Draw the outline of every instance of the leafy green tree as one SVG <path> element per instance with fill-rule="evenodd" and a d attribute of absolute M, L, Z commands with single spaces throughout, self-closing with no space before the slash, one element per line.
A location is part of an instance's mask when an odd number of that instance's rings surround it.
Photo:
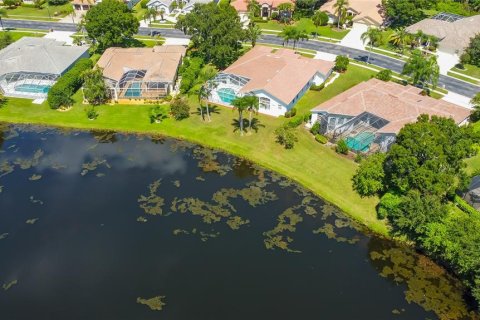
<path fill-rule="evenodd" d="M 392 71 L 389 69 L 385 69 L 383 70 L 378 72 L 375 76 L 375 78 L 386 82 L 390 81 L 392 78 Z"/>
<path fill-rule="evenodd" d="M 390 35 L 389 40 L 390 44 L 391 43 L 400 49 L 402 53 L 404 52 L 405 48 L 407 45 L 411 40 L 411 34 L 406 31 L 406 28 L 402 27 L 401 27 L 397 29 Z"/>
<path fill-rule="evenodd" d="M 245 36 L 246 40 L 250 41 L 253 48 L 256 44 L 257 40 L 261 37 L 262 33 L 261 29 L 255 24 L 253 23 L 251 23 L 245 31 Z"/>
<path fill-rule="evenodd" d="M 385 189 L 385 173 L 383 167 L 386 156 L 384 153 L 376 153 L 371 155 L 363 160 L 360 165 L 352 179 L 353 183 L 353 188 L 357 193 L 363 197 L 367 196 L 371 196 L 379 194 Z"/>
<path fill-rule="evenodd" d="M 471 121 L 476 122 L 479 120 L 480 120 L 480 92 L 473 97 L 471 101 L 471 105 L 473 106 L 472 111 L 470 118 Z"/>
<path fill-rule="evenodd" d="M 18 0 L 3 0 L 3 5 L 4 5 L 9 8 L 12 8 L 17 6 L 20 5 L 21 2 Z"/>
<path fill-rule="evenodd" d="M 284 146 L 285 149 L 292 149 L 298 140 L 293 128 L 286 126 L 281 126 L 275 130 L 276 139 L 277 143 Z"/>
<path fill-rule="evenodd" d="M 402 74 L 410 76 L 413 84 L 418 84 L 425 85 L 430 82 L 434 88 L 437 86 L 440 73 L 439 67 L 437 61 L 436 55 L 430 55 L 427 57 L 419 50 L 414 50 L 412 54 L 404 66 Z"/>
<path fill-rule="evenodd" d="M 381 31 L 377 28 L 373 27 L 369 27 L 366 32 L 364 32 L 361 36 L 361 40 L 365 43 L 367 42 L 369 45 L 371 50 L 370 50 L 368 54 L 367 63 L 369 63 L 371 52 L 373 48 L 373 46 L 377 45 L 381 42 L 382 36 L 382 35 Z"/>
<path fill-rule="evenodd" d="M 249 101 L 247 100 L 247 96 L 242 96 L 244 97 L 237 97 L 230 103 L 233 107 L 233 109 L 238 111 L 238 122 L 240 131 L 240 135 L 243 136 L 244 128 L 244 122 L 243 113 L 248 110 L 248 105 Z"/>
<path fill-rule="evenodd" d="M 279 10 L 279 18 L 282 23 L 286 23 L 285 24 L 290 22 L 292 16 L 292 12 L 294 8 L 294 6 L 293 4 L 289 2 L 285 2 L 278 5 L 277 9 Z"/>
<path fill-rule="evenodd" d="M 304 17 L 311 17 L 314 13 L 315 9 L 317 9 L 321 5 L 322 1 L 316 0 L 296 0 L 295 3 L 295 13 L 299 18 Z"/>
<path fill-rule="evenodd" d="M 191 36 L 192 47 L 195 54 L 203 58 L 206 63 L 212 63 L 221 70 L 233 62 L 240 56 L 241 44 L 244 35 L 238 14 L 232 6 L 223 6 L 212 2 L 207 4 L 196 4 L 191 12 L 186 15 L 184 19 L 177 21 L 176 28 L 186 31 L 186 34 Z"/>
<path fill-rule="evenodd" d="M 83 93 L 85 98 L 90 104 L 95 105 L 99 105 L 105 103 L 109 98 L 109 96 L 105 82 L 103 78 L 103 73 L 101 67 L 96 69 L 88 70 L 83 73 Z"/>
<path fill-rule="evenodd" d="M 335 4 L 333 5 L 335 12 L 335 13 L 337 16 L 337 28 L 340 28 L 340 26 L 346 15 L 346 11 L 349 5 L 349 4 L 348 0 L 336 0 Z"/>
<path fill-rule="evenodd" d="M 188 118 L 190 115 L 190 106 L 187 99 L 183 97 L 179 97 L 181 98 L 175 98 L 171 103 L 171 113 L 174 119 L 178 121 L 181 120 Z"/>
<path fill-rule="evenodd" d="M 432 0 L 384 0 L 384 6 L 386 15 L 390 20 L 394 27 L 402 27 L 411 25 L 425 18 L 424 10 L 429 8 L 432 4 Z"/>
<path fill-rule="evenodd" d="M 319 35 L 318 34 L 317 29 L 318 31 L 318 27 L 327 25 L 329 19 L 327 14 L 324 12 L 320 11 L 316 11 L 314 15 L 312 17 L 312 21 L 315 27 L 316 27 L 315 32 L 315 36 Z"/>
<path fill-rule="evenodd" d="M 248 0 L 247 7 L 247 9 L 249 13 L 249 17 L 252 22 L 255 17 L 259 17 L 261 12 L 261 7 L 257 0 Z"/>
<path fill-rule="evenodd" d="M 334 70 L 341 73 L 345 72 L 347 69 L 349 64 L 349 60 L 348 57 L 344 56 L 337 56 L 335 60 L 335 63 Z"/>
<path fill-rule="evenodd" d="M 470 39 L 470 41 L 469 45 L 461 57 L 462 63 L 475 65 L 479 67 L 480 67 L 480 33 L 474 37 Z"/>
<path fill-rule="evenodd" d="M 88 37 L 98 43 L 100 49 L 102 50 L 112 46 L 118 46 L 124 44 L 126 39 L 131 39 L 134 34 L 138 33 L 139 23 L 125 4 L 116 0 L 105 0 L 93 7 L 85 14 L 85 28 L 88 34 Z"/>
<path fill-rule="evenodd" d="M 399 195 L 395 193 L 391 192 L 387 192 L 381 197 L 377 210 L 377 217 L 380 219 L 384 219 L 389 215 L 395 215 L 394 211 L 396 211 L 400 210 L 400 206 L 402 201 L 402 197 Z"/>

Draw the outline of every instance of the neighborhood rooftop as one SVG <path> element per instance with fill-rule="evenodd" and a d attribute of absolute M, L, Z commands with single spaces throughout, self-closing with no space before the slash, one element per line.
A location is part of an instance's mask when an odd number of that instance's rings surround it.
<path fill-rule="evenodd" d="M 468 46 L 470 42 L 470 39 L 480 32 L 480 15 L 473 16 L 453 21 L 428 18 L 421 21 L 408 27 L 407 31 L 411 33 L 415 33 L 420 30 L 426 34 L 434 36 L 440 39 L 439 49 L 453 53 L 462 53 Z"/>
<path fill-rule="evenodd" d="M 261 7 L 265 5 L 273 8 L 277 8 L 280 4 L 287 3 L 295 4 L 293 0 L 263 0 L 265 1 L 259 0 L 261 1 L 258 1 Z M 248 10 L 248 1 L 242 0 L 235 0 L 231 2 L 231 5 L 239 12 L 247 12 Z"/>
<path fill-rule="evenodd" d="M 356 14 L 353 20 L 355 22 L 362 22 L 368 24 L 382 25 L 384 20 L 382 14 L 382 0 L 349 0 L 347 7 L 356 13 Z M 334 16 L 336 9 L 334 6 L 336 4 L 336 0 L 329 0 L 320 7 L 320 11 L 326 11 Z"/>
<path fill-rule="evenodd" d="M 185 47 L 181 46 L 157 46 L 153 48 L 108 48 L 96 64 L 103 69 L 104 76 L 115 81 L 119 81 L 126 72 L 130 70 L 141 70 L 145 72 L 144 81 L 172 81 L 176 76 L 179 64 L 186 51 Z"/>
<path fill-rule="evenodd" d="M 380 117 L 388 121 L 388 124 L 378 130 L 379 133 L 398 133 L 405 124 L 415 122 L 419 115 L 424 114 L 453 118 L 458 125 L 463 122 L 470 116 L 470 110 L 445 101 L 421 95 L 421 89 L 409 85 L 405 86 L 392 82 L 386 82 L 376 79 L 371 79 L 352 88 L 321 104 L 312 110 L 314 112 L 326 112 L 333 114 L 356 116 L 366 112 Z"/>
<path fill-rule="evenodd" d="M 60 75 L 74 63 L 79 58 L 83 56 L 88 51 L 88 46 L 64 46 L 64 42 L 59 42 L 54 39 L 31 37 L 24 37 L 0 51 L 0 75 L 5 74 L 19 72 L 25 72 L 51 74 L 55 74 Z"/>
<path fill-rule="evenodd" d="M 312 78 L 317 72 L 327 76 L 335 63 L 321 60 L 306 58 L 288 49 L 276 49 L 264 46 L 255 46 L 224 71 L 223 73 L 232 74 L 250 79 L 240 91 L 240 93 L 248 93 L 253 91 L 262 90 L 279 99 L 286 104 L 289 104 Z"/>

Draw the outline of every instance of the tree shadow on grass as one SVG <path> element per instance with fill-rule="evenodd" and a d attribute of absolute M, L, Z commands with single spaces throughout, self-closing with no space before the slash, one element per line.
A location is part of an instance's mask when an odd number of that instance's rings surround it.
<path fill-rule="evenodd" d="M 251 127 L 249 127 L 249 123 L 248 119 L 243 119 L 243 130 L 245 133 L 249 131 L 249 129 L 251 129 L 257 133 L 260 127 L 264 128 L 266 126 L 262 124 L 258 118 L 253 118 L 252 120 Z M 233 119 L 232 124 L 231 124 L 234 128 L 233 132 L 239 132 L 240 130 L 240 123 L 238 119 Z"/>
<path fill-rule="evenodd" d="M 197 107 L 196 112 L 195 110 L 194 114 L 202 116 L 202 111 L 203 113 L 203 119 L 204 121 L 207 115 L 207 110 L 206 106 L 199 106 L 201 107 Z M 209 111 L 210 115 L 215 114 L 220 114 L 220 109 L 217 107 L 219 106 L 211 105 L 213 106 L 209 106 Z"/>

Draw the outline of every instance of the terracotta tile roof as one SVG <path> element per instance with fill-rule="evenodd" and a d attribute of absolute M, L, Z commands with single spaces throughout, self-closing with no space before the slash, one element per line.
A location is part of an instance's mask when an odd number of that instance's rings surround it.
<path fill-rule="evenodd" d="M 74 0 L 70 2 L 73 4 L 76 5 L 94 5 L 98 2 L 95 0 Z"/>
<path fill-rule="evenodd" d="M 106 50 L 97 63 L 99 67 L 103 68 L 103 73 L 105 77 L 116 81 L 120 80 L 124 73 L 130 70 L 147 70 L 144 79 L 146 81 L 173 82 L 177 73 L 177 70 L 186 49 L 182 46 L 157 46 L 153 48 L 119 48 L 113 47 Z"/>
<path fill-rule="evenodd" d="M 273 9 L 277 8 L 280 4 L 284 3 L 288 3 L 295 4 L 294 0 L 263 0 L 265 1 L 260 0 L 258 1 L 261 7 L 264 3 L 265 4 L 273 8 Z M 248 1 L 244 0 L 235 0 L 231 2 L 231 5 L 239 12 L 246 12 L 248 11 L 247 7 Z"/>
<path fill-rule="evenodd" d="M 439 48 L 448 51 L 454 51 L 458 50 L 460 54 L 467 48 L 470 42 L 470 38 L 474 37 L 478 33 L 480 33 L 480 15 L 475 15 L 477 16 L 468 17 L 452 22 L 433 19 L 425 19 L 407 28 L 407 31 L 411 33 L 415 33 L 419 30 L 421 30 L 426 34 L 434 36 L 440 39 Z"/>
<path fill-rule="evenodd" d="M 275 49 L 271 47 L 257 45 L 240 58 L 233 64 L 226 69 L 224 73 L 234 74 L 248 78 L 250 81 L 241 89 L 240 93 L 247 93 L 253 91 L 263 90 L 286 104 L 290 103 L 307 83 L 313 78 L 316 73 L 320 73 L 325 76 L 329 74 L 335 63 L 327 61 L 307 58 L 295 53 L 293 50 L 285 49 Z"/>
<path fill-rule="evenodd" d="M 386 82 L 376 79 L 372 79 L 357 85 L 314 108 L 311 112 L 326 112 L 333 114 L 356 116 L 364 112 L 368 112 L 378 116 L 390 122 L 378 130 L 379 133 L 393 133 L 397 134 L 405 124 L 415 122 L 420 114 L 425 114 L 434 115 L 453 118 L 458 125 L 470 116 L 470 110 L 442 100 L 438 100 L 430 97 L 420 95 L 421 89 L 409 85 L 405 86 L 392 82 Z"/>
<path fill-rule="evenodd" d="M 384 20 L 382 14 L 382 0 L 349 0 L 348 8 L 357 13 L 353 20 L 355 22 L 361 20 L 368 20 L 373 22 L 378 25 L 382 25 Z M 325 11 L 331 14 L 335 14 L 335 10 L 334 5 L 336 2 L 336 0 L 329 0 L 320 7 L 320 11 Z"/>

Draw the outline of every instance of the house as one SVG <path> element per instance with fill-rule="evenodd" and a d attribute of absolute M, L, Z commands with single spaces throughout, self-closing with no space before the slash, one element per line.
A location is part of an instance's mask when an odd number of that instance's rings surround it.
<path fill-rule="evenodd" d="M 163 10 L 165 14 L 171 14 L 175 10 L 178 12 L 186 14 L 192 11 L 195 4 L 205 4 L 210 2 L 213 0 L 150 0 L 147 4 L 147 8 L 155 8 L 159 11 Z"/>
<path fill-rule="evenodd" d="M 370 26 L 374 26 L 378 27 L 383 25 L 384 21 L 384 16 L 383 9 L 382 0 L 349 0 L 347 9 L 346 7 L 346 12 L 347 16 L 351 16 L 354 23 L 358 23 L 363 24 Z M 333 23 L 337 22 L 337 15 L 335 12 L 335 4 L 338 0 L 327 0 L 320 8 L 321 11 L 325 11 L 329 15 L 330 19 L 329 23 Z"/>
<path fill-rule="evenodd" d="M 473 177 L 468 189 L 464 196 L 464 198 L 471 206 L 480 211 L 480 176 L 477 176 Z"/>
<path fill-rule="evenodd" d="M 180 65 L 187 49 L 182 46 L 171 45 L 173 46 L 156 46 L 153 48 L 120 48 L 116 47 L 108 48 L 103 54 L 97 63 L 97 67 L 102 68 L 104 78 L 113 100 L 118 101 L 136 99 L 134 100 L 156 99 L 167 96 L 174 91 Z"/>
<path fill-rule="evenodd" d="M 81 16 L 85 14 L 89 9 L 98 3 L 100 3 L 96 0 L 72 0 L 71 3 L 76 14 Z"/>
<path fill-rule="evenodd" d="M 259 112 L 275 116 L 283 115 L 295 105 L 312 84 L 322 84 L 330 74 L 335 63 L 327 61 L 306 58 L 288 49 L 275 49 L 270 47 L 257 45 L 241 57 L 224 71 L 219 73 L 213 81 L 215 85 L 209 99 L 212 102 L 229 106 L 236 96 L 253 95 L 259 97 L 260 107 Z"/>
<path fill-rule="evenodd" d="M 278 7 L 280 4 L 289 3 L 294 7 L 294 0 L 261 0 L 257 2 L 259 2 L 260 8 L 260 16 L 263 18 L 267 18 L 271 17 L 273 12 L 279 12 Z M 230 3 L 236 10 L 240 16 L 248 14 L 248 0 L 235 0 Z"/>
<path fill-rule="evenodd" d="M 420 115 L 425 114 L 453 118 L 458 125 L 467 123 L 470 114 L 470 110 L 445 101 L 432 98 L 421 94 L 422 90 L 410 85 L 405 86 L 392 82 L 385 82 L 374 78 L 355 86 L 316 107 L 312 111 L 311 123 L 320 122 L 321 133 L 336 141 L 344 139 L 351 150 L 361 152 L 387 151 L 402 127 L 409 123 L 415 122 Z"/>
<path fill-rule="evenodd" d="M 23 37 L 0 51 L 0 90 L 7 96 L 29 98 L 45 98 L 50 88 L 57 80 L 62 75 L 72 67 L 79 58 L 88 58 L 88 47 L 66 46 L 64 42 L 57 41 L 54 39 L 31 37 Z"/>

